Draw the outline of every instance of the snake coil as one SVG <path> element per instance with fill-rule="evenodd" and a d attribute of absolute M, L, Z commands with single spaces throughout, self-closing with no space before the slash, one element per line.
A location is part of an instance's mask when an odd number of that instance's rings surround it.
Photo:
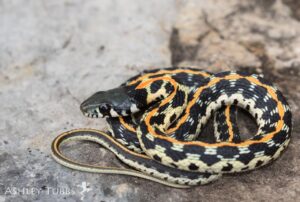
<path fill-rule="evenodd" d="M 52 151 L 54 159 L 66 166 L 74 169 L 91 172 L 123 174 L 141 177 L 174 187 L 183 188 L 208 183 L 217 179 L 224 173 L 234 173 L 252 170 L 267 164 L 278 158 L 290 141 L 292 122 L 291 112 L 285 98 L 278 89 L 259 75 L 236 72 L 224 72 L 213 74 L 198 69 L 188 68 L 166 68 L 146 71 L 130 79 L 117 88 L 111 90 L 97 92 L 81 104 L 80 108 L 84 115 L 94 118 L 106 117 L 109 127 L 108 133 L 92 129 L 78 129 L 61 134 L 52 142 Z M 65 157 L 60 150 L 60 144 L 70 140 L 88 140 L 96 142 L 110 150 L 123 162 L 136 170 L 95 166 L 79 163 Z M 236 111 L 238 107 L 245 109 L 254 117 L 258 128 L 257 133 L 247 140 L 242 140 L 237 126 Z M 209 143 L 197 140 L 207 121 L 214 115 L 214 131 L 215 143 Z"/>

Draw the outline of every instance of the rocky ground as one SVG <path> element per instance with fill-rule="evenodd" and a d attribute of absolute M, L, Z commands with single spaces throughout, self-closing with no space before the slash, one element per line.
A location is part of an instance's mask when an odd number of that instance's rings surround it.
<path fill-rule="evenodd" d="M 153 1 L 68 0 L 38 1 L 31 0 L 25 1 L 16 0 L 12 1 L 0 1 L 0 128 L 0 201 L 168 201 L 300 201 L 300 157 L 299 153 L 300 114 L 299 109 L 300 93 L 300 3 L 296 0 L 229 0 Z M 267 79 L 275 82 L 288 99 L 293 112 L 294 126 L 290 146 L 280 159 L 269 166 L 247 173 L 236 175 L 227 175 L 215 183 L 186 190 L 172 189 L 159 184 L 132 177 L 94 174 L 73 171 L 59 165 L 50 157 L 50 142 L 61 132 L 76 128 L 85 127 L 105 129 L 105 121 L 88 119 L 80 113 L 79 104 L 92 93 L 116 87 L 125 80 L 143 70 L 164 66 L 195 66 L 209 71 L 238 70 L 264 74 Z M 77 143 L 64 148 L 66 152 L 84 162 L 121 166 L 115 157 L 95 144 L 87 143 Z"/>

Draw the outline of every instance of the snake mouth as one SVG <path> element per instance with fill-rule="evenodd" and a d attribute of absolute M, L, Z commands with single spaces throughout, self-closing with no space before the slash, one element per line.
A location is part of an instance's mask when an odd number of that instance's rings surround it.
<path fill-rule="evenodd" d="M 89 106 L 90 107 L 86 108 L 81 105 L 80 108 L 84 116 L 91 118 L 102 118 L 106 116 L 102 113 L 101 112 L 102 107 L 98 107 L 98 106 L 93 107 Z"/>
<path fill-rule="evenodd" d="M 84 114 L 84 116 L 91 118 L 96 118 L 101 117 L 99 118 L 103 117 L 99 114 L 86 112 L 82 114 Z"/>
<path fill-rule="evenodd" d="M 96 102 L 93 100 L 92 100 L 89 98 L 80 105 L 80 109 L 84 116 L 86 116 L 92 118 L 102 118 L 110 116 L 109 111 L 110 113 L 111 106 L 110 108 L 109 104 L 100 102 Z"/>

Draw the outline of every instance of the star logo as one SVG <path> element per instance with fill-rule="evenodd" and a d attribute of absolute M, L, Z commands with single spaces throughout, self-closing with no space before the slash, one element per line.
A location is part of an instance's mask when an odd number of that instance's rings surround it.
<path fill-rule="evenodd" d="M 89 187 L 88 183 L 84 181 L 84 182 L 81 183 L 81 185 L 76 185 L 81 188 L 82 188 L 82 191 L 80 191 L 81 199 L 82 201 L 84 199 L 85 193 L 86 193 L 92 190 L 93 189 Z"/>

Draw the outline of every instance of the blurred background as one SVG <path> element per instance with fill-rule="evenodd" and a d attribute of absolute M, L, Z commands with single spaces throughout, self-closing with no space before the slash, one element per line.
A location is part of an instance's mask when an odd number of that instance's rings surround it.
<path fill-rule="evenodd" d="M 300 114 L 299 110 L 300 90 L 300 1 L 296 0 L 189 0 L 141 1 L 119 0 L 54 0 L 50 1 L 44 0 L 0 0 L 0 184 L 0 202 L 5 201 L 255 201 L 300 201 L 300 159 L 299 150 Z M 262 74 L 277 85 L 287 98 L 293 111 L 294 124 L 293 139 L 288 149 L 281 158 L 270 166 L 249 173 L 226 176 L 212 184 L 187 190 L 172 189 L 159 184 L 132 177 L 93 174 L 74 171 L 63 167 L 55 162 L 50 155 L 50 143 L 62 131 L 83 127 L 103 129 L 107 126 L 104 120 L 87 119 L 80 113 L 79 104 L 92 93 L 116 87 L 132 76 L 146 69 L 171 66 L 191 66 L 213 72 L 229 70 L 238 70 Z M 68 149 L 71 155 L 85 162 L 104 165 L 120 165 L 116 158 L 95 144 L 84 143 Z"/>

